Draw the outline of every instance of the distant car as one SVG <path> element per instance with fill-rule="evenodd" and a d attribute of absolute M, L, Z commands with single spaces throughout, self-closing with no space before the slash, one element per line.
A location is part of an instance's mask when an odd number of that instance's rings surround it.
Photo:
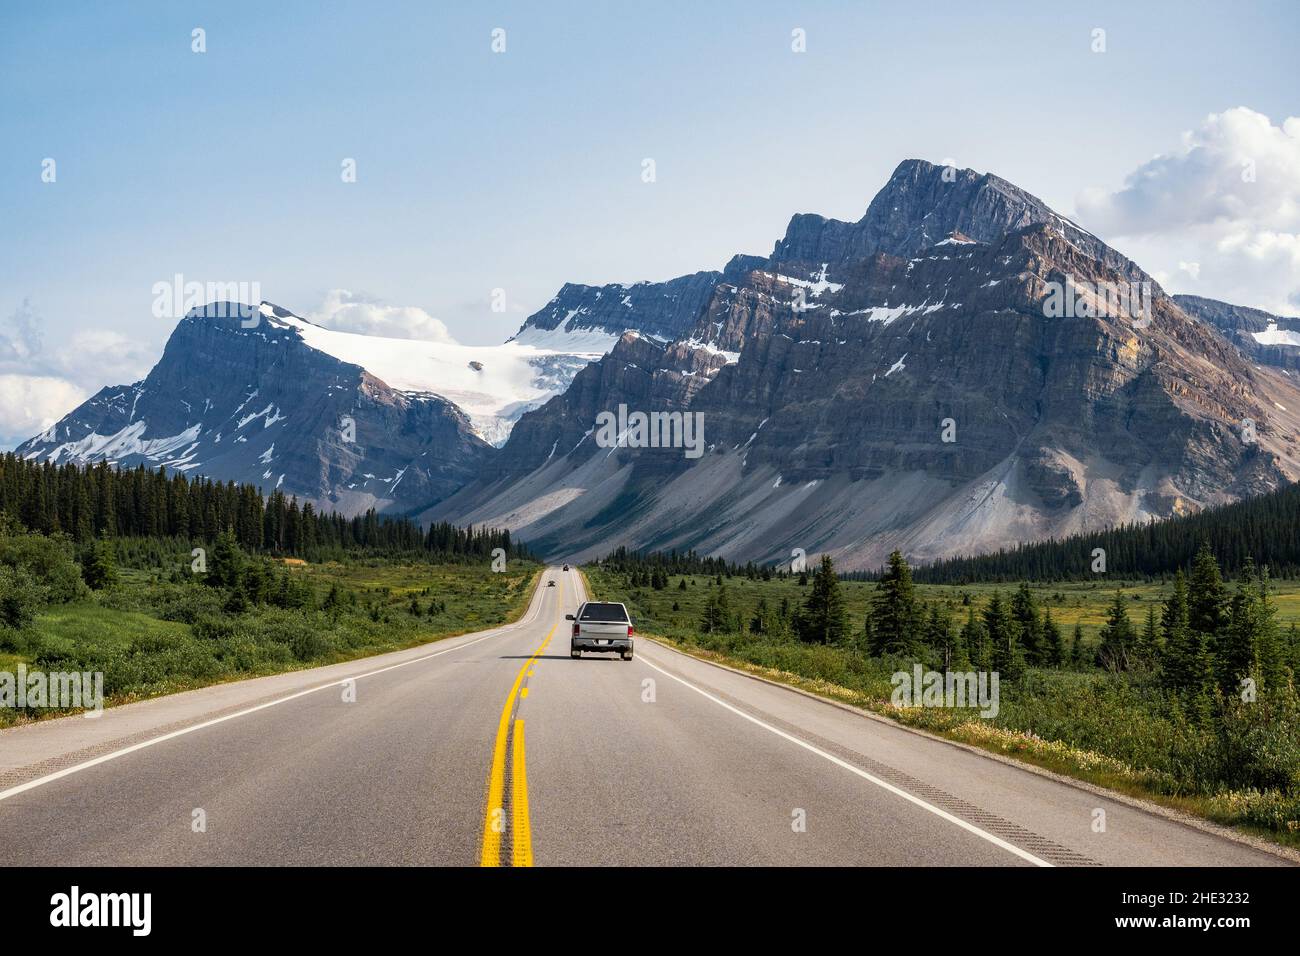
<path fill-rule="evenodd" d="M 582 651 L 618 652 L 625 661 L 632 660 L 634 627 L 624 604 L 611 602 L 584 602 L 575 614 L 566 615 L 566 619 L 573 621 L 571 639 L 571 658 L 580 658 Z"/>
<path fill-rule="evenodd" d="M 569 566 L 570 565 L 567 564 L 563 565 L 563 571 L 569 571 Z"/>
<path fill-rule="evenodd" d="M 550 587 L 555 587 L 555 581 L 553 580 L 548 580 L 547 582 L 547 586 Z"/>

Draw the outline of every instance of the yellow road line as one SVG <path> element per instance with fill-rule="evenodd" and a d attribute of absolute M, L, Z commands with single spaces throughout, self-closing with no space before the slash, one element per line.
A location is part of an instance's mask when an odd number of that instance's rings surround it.
<path fill-rule="evenodd" d="M 524 720 L 515 720 L 513 743 L 512 790 L 512 811 L 511 828 L 513 837 L 512 864 L 516 867 L 529 867 L 533 864 L 526 778 Z"/>
<path fill-rule="evenodd" d="M 557 592 L 556 621 L 541 644 L 533 654 L 520 668 L 501 712 L 488 782 L 488 794 L 479 865 L 486 867 L 500 866 L 501 839 L 505 824 L 504 800 L 505 794 L 505 772 L 510 733 L 510 719 L 516 697 L 529 668 L 546 648 L 557 630 L 561 619 L 560 612 L 564 605 L 562 577 Z M 512 803 L 523 785 L 526 823 L 526 784 L 517 780 L 512 788 Z M 528 836 L 527 857 L 531 866 L 531 840 Z M 512 850 L 512 861 L 519 850 L 515 846 Z M 523 758 L 517 752 L 516 764 Z M 519 746 L 522 751 L 522 740 Z"/>

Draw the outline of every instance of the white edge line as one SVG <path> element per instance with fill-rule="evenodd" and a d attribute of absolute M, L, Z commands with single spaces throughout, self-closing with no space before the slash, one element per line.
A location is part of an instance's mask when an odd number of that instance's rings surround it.
<path fill-rule="evenodd" d="M 1052 864 L 889 783 L 799 738 L 785 732 L 739 709 L 653 663 L 641 655 L 641 661 L 657 671 L 675 680 L 711 701 L 780 737 L 795 744 L 940 817 L 1037 866 L 1052 868 Z"/>
<path fill-rule="evenodd" d="M 536 601 L 536 614 L 532 605 L 523 618 L 509 625 L 489 631 L 476 639 L 408 660 L 299 691 L 289 695 L 226 715 L 173 731 L 88 760 L 7 789 L 0 792 L 1 801 L 70 775 L 153 745 L 244 716 L 323 690 L 341 686 L 348 682 L 374 676 L 462 649 L 528 624 L 535 620 L 545 599 L 545 586 L 539 584 L 538 591 L 540 599 Z"/>

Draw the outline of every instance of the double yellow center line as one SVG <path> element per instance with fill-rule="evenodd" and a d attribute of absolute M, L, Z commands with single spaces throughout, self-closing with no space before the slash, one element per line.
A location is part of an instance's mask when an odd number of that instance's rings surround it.
<path fill-rule="evenodd" d="M 526 777 L 524 723 L 522 719 L 511 720 L 518 698 L 527 695 L 527 689 L 522 687 L 538 657 L 544 652 L 559 627 L 564 600 L 564 585 L 562 577 L 557 589 L 556 620 L 541 644 L 520 668 L 501 712 L 488 782 L 488 795 L 480 858 L 480 866 L 493 867 L 501 865 L 502 835 L 506 831 L 505 782 L 506 768 L 509 754 L 511 770 L 509 832 L 511 840 L 510 861 L 513 866 L 532 866 L 533 860 Z"/>

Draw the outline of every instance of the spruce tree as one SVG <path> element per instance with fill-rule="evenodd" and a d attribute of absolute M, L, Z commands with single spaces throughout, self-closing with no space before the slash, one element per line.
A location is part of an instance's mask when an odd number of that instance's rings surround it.
<path fill-rule="evenodd" d="M 1272 588 L 1267 567 L 1259 568 L 1256 579 L 1257 589 L 1257 660 L 1261 681 L 1266 691 L 1275 692 L 1287 684 L 1286 650 L 1276 619 L 1276 607 L 1270 596 Z"/>
<path fill-rule="evenodd" d="M 1218 642 L 1227 624 L 1227 598 L 1217 562 L 1207 543 L 1203 542 L 1195 557 L 1191 574 L 1188 583 L 1188 625 L 1191 630 L 1203 636 L 1203 642 L 1212 659 L 1219 654 Z"/>
<path fill-rule="evenodd" d="M 967 649 L 970 664 L 975 670 L 988 671 L 993 669 L 993 651 L 984 622 L 977 615 L 972 605 L 968 612 L 968 618 L 961 631 L 959 640 Z"/>
<path fill-rule="evenodd" d="M 85 582 L 92 590 L 101 590 L 111 587 L 117 581 L 116 563 L 111 544 L 101 538 L 93 542 L 87 551 L 82 563 L 82 575 Z"/>
<path fill-rule="evenodd" d="M 915 655 L 920 652 L 922 619 L 909 567 L 899 550 L 890 553 L 886 569 L 879 582 L 871 605 L 871 618 L 872 652 L 877 655 L 887 654 Z"/>
<path fill-rule="evenodd" d="M 1180 569 L 1175 575 L 1173 591 L 1165 603 L 1161 618 L 1163 645 L 1161 656 L 1161 675 L 1164 686 L 1181 697 L 1186 703 L 1187 712 L 1199 718 L 1208 716 L 1211 706 L 1214 676 L 1204 634 L 1191 628 L 1187 581 Z"/>
<path fill-rule="evenodd" d="M 232 530 L 228 529 L 218 535 L 208 560 L 207 583 L 213 586 L 231 589 L 238 589 L 243 575 L 244 561 L 243 554 Z"/>
<path fill-rule="evenodd" d="M 1071 667 L 1078 668 L 1082 667 L 1085 661 L 1085 653 L 1082 628 L 1080 623 L 1076 622 L 1073 630 L 1072 637 L 1070 657 Z"/>
<path fill-rule="evenodd" d="M 811 589 L 804 603 L 800 617 L 800 636 L 806 643 L 835 644 L 843 641 L 847 627 L 847 621 L 844 603 L 832 560 L 829 555 L 823 555 L 819 567 L 814 575 Z"/>
<path fill-rule="evenodd" d="M 1064 663 L 1065 657 L 1062 634 L 1059 627 L 1051 615 L 1050 608 L 1044 607 L 1041 627 L 1042 639 L 1042 656 L 1041 665 L 1051 667 L 1060 667 Z"/>
<path fill-rule="evenodd" d="M 1160 653 L 1160 637 L 1155 606 L 1151 603 L 1148 607 L 1146 619 L 1141 632 L 1137 640 L 1135 651 L 1135 659 L 1141 666 L 1151 668 L 1155 667 L 1159 659 Z"/>
<path fill-rule="evenodd" d="M 929 606 L 925 628 L 925 638 L 935 664 L 945 671 L 954 669 L 954 635 L 951 619 L 947 612 L 936 602 Z"/>
<path fill-rule="evenodd" d="M 1094 661 L 1097 666 L 1113 672 L 1121 672 L 1129 670 L 1134 664 L 1134 655 L 1137 636 L 1127 613 L 1127 609 L 1122 592 L 1117 590 L 1108 611 L 1107 620 L 1100 633 L 1100 642 Z"/>
<path fill-rule="evenodd" d="M 1011 601 L 1010 612 L 1018 630 L 1021 643 L 1027 663 L 1033 666 L 1041 666 L 1044 662 L 1043 635 L 1035 601 L 1027 583 L 1022 581 Z"/>
<path fill-rule="evenodd" d="M 955 671 L 967 671 L 971 669 L 970 648 L 968 642 L 969 634 L 966 625 L 959 628 L 951 629 L 952 637 L 948 668 Z"/>
<path fill-rule="evenodd" d="M 998 672 L 1003 680 L 1016 680 L 1023 675 L 1025 668 L 1024 652 L 1019 639 L 1019 628 L 1000 592 L 995 590 L 983 614 L 983 619 L 992 653 L 992 669 Z"/>

